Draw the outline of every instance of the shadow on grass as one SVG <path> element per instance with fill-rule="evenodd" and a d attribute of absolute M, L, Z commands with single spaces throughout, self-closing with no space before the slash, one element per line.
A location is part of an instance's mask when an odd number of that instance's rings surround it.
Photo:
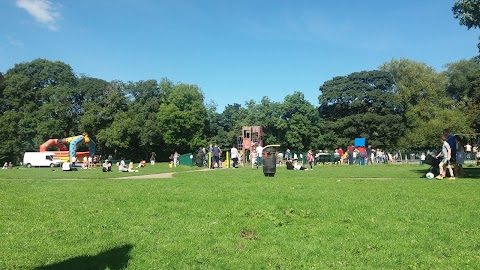
<path fill-rule="evenodd" d="M 90 255 L 80 256 L 72 258 L 56 263 L 35 268 L 37 270 L 41 270 L 86 269 L 109 269 L 113 270 L 120 269 L 125 269 L 130 259 L 129 251 L 134 247 L 130 244 L 126 244 L 100 253 L 96 255 Z"/>
<path fill-rule="evenodd" d="M 480 178 L 480 167 L 464 167 L 464 170 L 465 174 L 464 178 Z M 429 166 L 425 166 L 424 169 L 417 169 L 413 170 L 414 172 L 419 174 L 419 177 L 424 178 L 426 173 L 428 172 Z M 438 171 L 434 173 L 438 175 Z"/>

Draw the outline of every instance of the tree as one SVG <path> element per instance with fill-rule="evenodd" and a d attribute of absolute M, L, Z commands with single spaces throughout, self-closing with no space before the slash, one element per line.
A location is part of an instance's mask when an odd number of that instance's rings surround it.
<path fill-rule="evenodd" d="M 447 64 L 447 72 L 448 81 L 447 92 L 455 102 L 458 109 L 462 111 L 472 124 L 471 126 L 478 134 L 480 130 L 480 63 L 472 59 L 470 60 L 463 60 L 453 63 Z"/>
<path fill-rule="evenodd" d="M 70 103 L 67 101 L 73 87 L 77 84 L 77 79 L 70 66 L 61 62 L 52 62 L 41 58 L 30 62 L 17 64 L 6 72 L 3 82 L 0 86 L 2 90 L 1 100 L 3 114 L 0 118 L 2 125 L 8 129 L 2 136 L 3 144 L 10 147 L 2 147 L 3 151 L 10 151 L 0 153 L 0 156 L 9 156 L 11 161 L 18 162 L 25 151 L 37 150 L 45 140 L 54 136 L 60 136 L 68 132 L 68 126 L 75 122 L 72 118 Z M 64 126 L 63 131 L 58 129 Z"/>
<path fill-rule="evenodd" d="M 460 25 L 465 25 L 469 29 L 473 27 L 474 28 L 480 27 L 480 0 L 457 0 L 452 8 L 454 18 L 459 19 Z M 480 51 L 480 42 L 477 46 Z"/>
<path fill-rule="evenodd" d="M 460 110 L 456 107 L 453 99 L 449 97 L 446 91 L 447 85 L 447 76 L 443 73 L 438 73 L 432 68 L 423 63 L 413 61 L 406 59 L 393 60 L 382 65 L 380 69 L 391 75 L 395 84 L 395 93 L 399 103 L 404 111 L 403 121 L 406 129 L 404 134 L 397 143 L 399 147 L 405 149 L 418 149 L 435 148 L 438 143 L 438 138 L 441 134 L 444 128 L 449 128 L 456 133 L 460 133 L 468 130 L 469 125 Z"/>
<path fill-rule="evenodd" d="M 397 141 L 405 132 L 405 127 L 403 123 L 404 108 L 395 95 L 395 88 L 393 77 L 388 72 L 377 70 L 352 73 L 347 76 L 340 76 L 325 82 L 320 88 L 321 94 L 319 98 L 320 105 L 319 110 L 320 116 L 325 119 L 328 137 L 331 138 L 332 133 L 336 135 L 335 140 L 327 143 L 330 148 L 340 146 L 345 146 L 352 143 L 355 137 L 366 137 L 369 143 L 376 147 L 387 148 L 392 148 L 397 145 Z"/>
<path fill-rule="evenodd" d="M 196 85 L 180 84 L 173 86 L 172 90 L 167 92 L 165 98 L 166 102 L 161 104 L 157 117 L 158 123 L 162 128 L 162 136 L 165 143 L 167 152 L 177 151 L 180 152 L 187 152 L 196 149 L 197 147 L 206 145 L 206 140 L 205 135 L 207 120 L 207 111 L 203 103 L 204 97 L 200 90 Z"/>
<path fill-rule="evenodd" d="M 301 150 L 316 149 L 322 146 L 321 137 L 321 121 L 317 110 L 311 103 L 306 100 L 303 93 L 299 92 L 295 92 L 291 95 L 287 95 L 284 100 L 281 120 L 275 121 L 275 124 L 279 130 L 278 132 L 282 137 L 279 138 L 285 147 Z"/>

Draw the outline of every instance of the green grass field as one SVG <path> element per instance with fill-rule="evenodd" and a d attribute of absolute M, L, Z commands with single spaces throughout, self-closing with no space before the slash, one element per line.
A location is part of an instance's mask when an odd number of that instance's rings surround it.
<path fill-rule="evenodd" d="M 149 174 L 182 170 L 169 179 L 111 179 L 127 175 L 118 172 L 102 173 L 99 169 L 71 173 L 53 172 L 49 169 L 17 169 L 0 171 L 0 269 L 287 269 L 480 269 L 480 181 L 477 168 L 466 168 L 471 177 L 454 180 L 428 180 L 423 177 L 428 167 L 408 165 L 358 166 L 316 166 L 313 171 L 289 171 L 279 167 L 274 178 L 264 177 L 262 171 L 244 168 L 202 171 L 187 173 L 188 167 L 172 168 L 162 164 L 143 170 L 138 174 Z M 64 179 L 85 179 L 77 181 Z"/>

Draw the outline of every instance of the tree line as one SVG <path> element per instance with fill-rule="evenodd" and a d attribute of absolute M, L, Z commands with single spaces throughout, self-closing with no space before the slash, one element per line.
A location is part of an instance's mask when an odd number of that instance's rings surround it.
<path fill-rule="evenodd" d="M 151 152 L 156 152 L 159 159 L 165 160 L 172 152 L 187 153 L 216 142 L 221 148 L 229 148 L 241 134 L 241 127 L 248 125 L 263 125 L 265 144 L 279 144 L 283 147 L 297 150 L 320 149 L 332 149 L 348 145 L 357 137 L 365 137 L 375 148 L 390 149 L 431 149 L 437 147 L 440 131 L 447 127 L 457 133 L 480 133 L 480 64 L 474 60 L 463 60 L 446 65 L 446 71 L 438 72 L 425 64 L 406 59 L 393 60 L 382 65 L 376 70 L 356 72 L 348 75 L 332 78 L 319 87 L 319 106 L 312 105 L 299 91 L 286 96 L 282 102 L 275 102 L 264 96 L 260 101 L 249 100 L 242 105 L 237 103 L 227 105 L 220 113 L 213 102 L 206 103 L 201 89 L 196 85 L 171 82 L 167 79 L 132 82 L 108 81 L 83 75 L 77 76 L 69 65 L 63 62 L 37 59 L 30 62 L 17 64 L 0 77 L 0 161 L 20 161 L 25 151 L 38 151 L 40 144 L 50 138 L 63 138 L 87 132 L 97 144 L 97 153 L 105 155 L 124 156 L 136 160 L 148 158 Z"/>

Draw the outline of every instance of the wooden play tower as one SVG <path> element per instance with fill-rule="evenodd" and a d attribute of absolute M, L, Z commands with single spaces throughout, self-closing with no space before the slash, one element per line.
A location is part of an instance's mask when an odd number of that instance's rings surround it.
<path fill-rule="evenodd" d="M 238 138 L 238 149 L 246 151 L 247 150 L 252 151 L 252 147 L 253 149 L 257 143 L 259 143 L 263 145 L 262 136 L 263 138 L 263 133 L 262 126 L 243 126 L 242 129 L 242 134 L 243 135 Z"/>

